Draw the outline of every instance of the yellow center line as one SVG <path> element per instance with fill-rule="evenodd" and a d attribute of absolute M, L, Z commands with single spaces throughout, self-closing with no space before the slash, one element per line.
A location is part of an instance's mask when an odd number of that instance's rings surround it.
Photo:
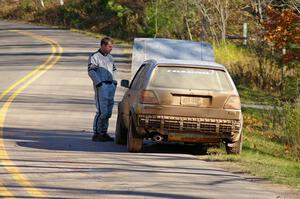
<path fill-rule="evenodd" d="M 52 46 L 52 53 L 44 63 L 39 66 L 33 71 L 21 79 L 11 86 L 0 95 L 0 99 L 2 98 L 15 88 L 20 85 L 20 87 L 14 92 L 11 95 L 8 99 L 4 104 L 0 110 L 0 151 L 1 163 L 5 168 L 13 177 L 17 182 L 19 184 L 26 190 L 28 194 L 35 198 L 39 198 L 46 197 L 45 193 L 38 189 L 34 187 L 33 183 L 28 180 L 25 175 L 22 174 L 19 168 L 15 165 L 13 161 L 11 161 L 9 156 L 5 148 L 4 142 L 2 138 L 3 138 L 3 131 L 5 120 L 6 115 L 8 110 L 10 106 L 13 102 L 16 97 L 27 87 L 33 82 L 44 74 L 55 65 L 60 58 L 63 51 L 59 44 L 45 37 L 40 36 L 32 33 L 18 31 L 14 31 L 20 34 L 27 35 L 40 40 L 44 41 L 48 43 Z M 6 188 L 2 187 L 2 190 L 0 187 L 0 196 L 4 193 L 12 199 L 12 195 Z M 58 48 L 58 55 L 55 55 L 57 52 L 56 48 Z"/>
<path fill-rule="evenodd" d="M 0 196 L 1 196 L 5 199 L 9 199 L 7 198 L 13 199 L 14 198 L 12 194 L 6 189 L 2 183 L 0 183 Z"/>
<path fill-rule="evenodd" d="M 54 45 L 55 43 L 46 38 L 41 37 L 41 36 L 30 33 L 17 31 L 15 30 L 11 30 L 11 32 L 17 32 L 17 33 L 25 35 L 30 36 L 39 40 L 41 40 L 50 44 L 52 48 L 52 54 L 48 57 L 46 61 L 35 69 L 12 85 L 2 93 L 0 95 L 0 100 L 5 96 L 11 91 L 15 88 L 22 83 L 27 80 L 34 75 L 45 66 L 47 65 L 54 56 L 55 52 L 56 54 L 56 49 Z"/>

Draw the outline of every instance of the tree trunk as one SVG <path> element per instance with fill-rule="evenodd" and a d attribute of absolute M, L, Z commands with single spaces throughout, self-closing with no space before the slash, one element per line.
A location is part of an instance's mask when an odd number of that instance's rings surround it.
<path fill-rule="evenodd" d="M 187 17 L 186 16 L 184 17 L 187 28 L 190 40 L 192 41 L 193 39 L 189 26 Z"/>
<path fill-rule="evenodd" d="M 260 22 L 263 22 L 262 9 L 261 0 L 258 0 L 258 9 L 260 20 Z"/>
<path fill-rule="evenodd" d="M 46 7 L 44 5 L 44 1 L 42 0 L 40 0 L 41 6 L 44 7 Z"/>
<path fill-rule="evenodd" d="M 158 6 L 159 0 L 156 0 L 155 15 L 155 37 L 154 35 L 155 39 L 157 37 L 158 29 Z"/>

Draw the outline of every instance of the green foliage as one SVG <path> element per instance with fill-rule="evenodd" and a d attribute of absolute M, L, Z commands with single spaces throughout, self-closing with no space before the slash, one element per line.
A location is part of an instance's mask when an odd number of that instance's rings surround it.
<path fill-rule="evenodd" d="M 240 85 L 244 85 L 251 88 L 257 88 L 267 90 L 270 92 L 278 90 L 279 86 L 278 82 L 280 82 L 280 71 L 274 62 L 266 57 L 262 56 L 258 56 L 250 49 L 240 46 L 236 44 L 227 42 L 228 43 L 215 43 L 214 46 L 216 61 L 226 66 L 231 74 L 236 84 Z"/>
<path fill-rule="evenodd" d="M 214 50 L 217 63 L 218 62 L 228 66 L 233 65 L 237 63 L 246 62 L 252 62 L 253 60 L 253 56 L 249 50 L 242 47 L 236 45 L 236 44 L 229 42 L 225 43 L 214 43 Z"/>
<path fill-rule="evenodd" d="M 116 12 L 118 17 L 120 18 L 124 17 L 124 15 L 128 9 L 127 9 L 121 5 L 117 4 L 113 1 L 109 1 L 107 5 L 107 7 L 108 9 L 113 11 Z"/>
<path fill-rule="evenodd" d="M 187 39 L 188 37 L 186 33 L 186 27 L 184 23 L 184 19 L 185 15 L 183 14 L 183 10 L 185 10 L 185 6 L 184 6 L 182 1 L 177 0 L 171 1 L 163 0 L 159 0 L 161 1 L 157 1 L 150 3 L 146 10 L 147 22 L 149 26 L 147 31 L 154 36 L 171 38 L 174 37 L 183 39 Z M 192 15 L 195 13 L 191 8 L 190 12 L 186 12 L 186 15 Z M 156 30 L 157 27 L 157 32 Z"/>
<path fill-rule="evenodd" d="M 279 132 L 281 132 L 281 139 L 285 144 L 287 148 L 287 150 L 289 150 L 297 156 L 298 154 L 298 158 L 300 161 L 300 99 L 299 97 L 295 104 L 285 104 L 283 107 L 282 113 L 283 117 L 283 123 L 282 127 Z"/>
<path fill-rule="evenodd" d="M 283 68 L 279 67 L 277 62 L 269 53 L 265 52 L 259 47 L 247 48 L 231 42 L 224 43 L 214 43 L 214 49 L 215 53 L 216 61 L 226 66 L 231 74 L 236 84 L 242 87 L 253 88 L 251 89 L 255 91 L 263 90 L 272 95 L 281 96 L 281 99 L 287 101 L 295 101 L 299 95 L 300 85 L 299 77 L 300 71 L 300 67 L 290 68 Z M 243 96 L 249 98 L 251 96 Z"/>
<path fill-rule="evenodd" d="M 242 103 L 248 104 L 252 104 L 254 103 L 260 105 L 273 105 L 274 96 L 269 93 L 268 93 L 256 88 L 251 88 L 251 87 L 240 84 L 236 86 L 237 87 L 239 94 L 241 98 Z"/>
<path fill-rule="evenodd" d="M 297 98 L 300 94 L 300 81 L 299 77 L 300 77 L 297 73 L 296 75 L 289 75 L 284 77 L 283 80 L 283 88 L 281 94 L 282 101 L 283 100 L 296 101 Z"/>
<path fill-rule="evenodd" d="M 62 7 L 60 7 L 58 16 L 62 18 L 57 20 L 59 21 L 63 21 L 65 26 L 70 27 L 72 27 L 82 29 L 89 29 L 93 27 L 96 29 L 102 28 L 96 25 L 96 24 L 100 23 L 100 20 L 108 20 L 111 15 L 113 15 L 113 11 L 108 9 L 108 0 L 100 0 L 102 1 L 96 0 L 81 0 L 79 1 L 70 1 Z M 106 18 L 102 17 L 104 16 L 108 17 Z"/>
<path fill-rule="evenodd" d="M 23 0 L 23 2 L 22 0 L 20 4 L 21 10 L 23 10 L 25 12 L 31 12 L 33 10 L 34 6 L 32 1 L 30 0 Z"/>
<path fill-rule="evenodd" d="M 264 110 L 252 109 L 248 108 L 243 110 L 244 116 L 244 123 L 246 132 L 249 132 L 246 137 L 250 138 L 255 141 L 251 145 L 246 143 L 246 147 L 258 150 L 265 153 L 272 154 L 277 157 L 300 161 L 300 103 L 299 98 L 295 104 L 285 103 L 284 104 L 280 101 L 275 99 L 273 101 L 274 103 L 273 108 L 269 110 Z"/>

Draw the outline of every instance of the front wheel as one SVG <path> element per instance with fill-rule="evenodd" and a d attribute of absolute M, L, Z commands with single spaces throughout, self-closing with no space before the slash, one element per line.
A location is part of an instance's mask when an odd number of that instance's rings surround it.
<path fill-rule="evenodd" d="M 126 145 L 127 141 L 126 129 L 124 127 L 122 117 L 119 112 L 118 114 L 116 124 L 115 142 L 115 143 L 121 145 Z"/>
<path fill-rule="evenodd" d="M 243 137 L 242 134 L 241 132 L 239 140 L 233 143 L 225 143 L 225 146 L 227 154 L 240 154 L 242 150 L 242 140 L 243 142 L 242 137 Z"/>
<path fill-rule="evenodd" d="M 127 150 L 130 152 L 140 152 L 142 150 L 143 142 L 143 138 L 138 136 L 136 132 L 136 129 L 134 125 L 134 121 L 133 121 L 132 117 L 130 117 L 129 126 L 127 136 Z"/>

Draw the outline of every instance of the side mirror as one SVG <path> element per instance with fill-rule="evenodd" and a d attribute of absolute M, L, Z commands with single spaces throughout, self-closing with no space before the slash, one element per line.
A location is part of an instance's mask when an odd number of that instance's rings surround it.
<path fill-rule="evenodd" d="M 121 80 L 121 86 L 127 88 L 129 88 L 129 80 L 123 80 L 125 79 Z"/>

